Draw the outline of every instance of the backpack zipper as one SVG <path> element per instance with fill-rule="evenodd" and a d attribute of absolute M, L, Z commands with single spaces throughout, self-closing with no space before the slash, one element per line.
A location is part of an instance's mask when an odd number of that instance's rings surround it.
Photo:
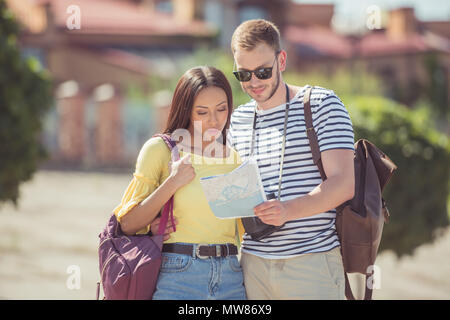
<path fill-rule="evenodd" d="M 101 274 L 100 280 L 101 281 L 97 282 L 97 293 L 96 297 L 98 301 L 99 300 L 100 286 L 103 286 L 103 276 L 106 266 L 110 263 L 113 258 L 119 256 L 119 254 L 117 253 L 113 253 L 107 260 L 104 264 L 102 269 Z M 104 299 L 106 298 L 105 296 Z"/>
<path fill-rule="evenodd" d="M 99 249 L 106 241 L 114 239 L 109 237 L 107 238 L 100 242 L 100 243 L 98 247 Z M 127 239 L 127 241 L 131 243 L 131 239 L 130 239 L 126 236 L 121 236 L 126 239 Z"/>
<path fill-rule="evenodd" d="M 103 283 L 103 275 L 106 267 L 110 262 L 113 258 L 119 256 L 119 254 L 117 253 L 113 253 L 106 261 L 103 266 L 101 274 L 101 283 Z"/>

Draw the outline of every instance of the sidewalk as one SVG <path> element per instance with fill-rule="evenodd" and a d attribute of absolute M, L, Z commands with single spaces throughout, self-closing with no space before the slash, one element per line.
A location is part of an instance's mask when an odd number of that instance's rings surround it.
<path fill-rule="evenodd" d="M 34 179 L 22 186 L 20 206 L 17 211 L 8 204 L 0 208 L 0 299 L 95 299 L 96 283 L 99 279 L 97 254 L 98 236 L 112 210 L 120 199 L 132 176 L 125 174 L 80 173 L 41 171 L 35 175 Z M 380 254 L 376 263 L 381 269 L 381 289 L 374 291 L 374 299 L 450 299 L 450 228 L 435 244 L 421 246 L 412 257 L 406 257 L 399 260 L 390 252 Z M 78 270 L 80 271 L 80 288 L 69 289 L 74 284 L 70 280 Z"/>

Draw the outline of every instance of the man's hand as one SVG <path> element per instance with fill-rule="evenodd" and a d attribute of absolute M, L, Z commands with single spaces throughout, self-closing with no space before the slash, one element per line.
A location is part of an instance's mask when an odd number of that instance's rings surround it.
<path fill-rule="evenodd" d="M 170 233 L 174 232 L 174 229 L 170 219 L 169 220 L 167 223 L 166 230 L 165 228 L 163 239 L 165 241 L 169 239 L 170 237 Z M 157 217 L 151 224 L 151 231 L 153 235 L 156 235 L 158 232 L 160 221 L 160 217 Z M 174 218 L 175 225 L 179 224 L 178 223 L 178 221 Z"/>
<path fill-rule="evenodd" d="M 267 224 L 278 226 L 282 225 L 288 221 L 288 210 L 286 202 L 284 202 L 274 199 L 267 201 L 254 207 L 254 211 L 256 216 L 261 219 L 261 221 Z"/>

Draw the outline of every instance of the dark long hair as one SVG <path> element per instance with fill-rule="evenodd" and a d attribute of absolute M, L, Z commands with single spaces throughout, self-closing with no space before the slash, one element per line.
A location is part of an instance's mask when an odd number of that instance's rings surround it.
<path fill-rule="evenodd" d="M 202 89 L 209 87 L 217 87 L 223 89 L 227 97 L 228 111 L 228 116 L 226 124 L 222 132 L 223 145 L 226 141 L 226 131 L 229 127 L 231 114 L 233 109 L 233 103 L 231 86 L 223 73 L 219 70 L 210 66 L 200 66 L 189 69 L 179 80 L 175 89 L 166 126 L 163 133 L 167 134 L 171 134 L 177 129 L 188 129 L 191 121 L 191 117 L 194 100 Z"/>

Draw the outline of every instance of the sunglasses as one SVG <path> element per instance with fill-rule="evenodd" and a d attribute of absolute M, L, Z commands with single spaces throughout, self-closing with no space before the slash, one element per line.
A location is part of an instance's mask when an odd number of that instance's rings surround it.
<path fill-rule="evenodd" d="M 277 53 L 274 60 L 272 67 L 260 68 L 253 70 L 243 70 L 233 71 L 233 73 L 238 81 L 243 82 L 247 82 L 251 80 L 252 74 L 254 74 L 258 79 L 263 80 L 270 79 L 272 76 L 272 71 L 275 63 L 277 59 L 278 53 Z"/>

